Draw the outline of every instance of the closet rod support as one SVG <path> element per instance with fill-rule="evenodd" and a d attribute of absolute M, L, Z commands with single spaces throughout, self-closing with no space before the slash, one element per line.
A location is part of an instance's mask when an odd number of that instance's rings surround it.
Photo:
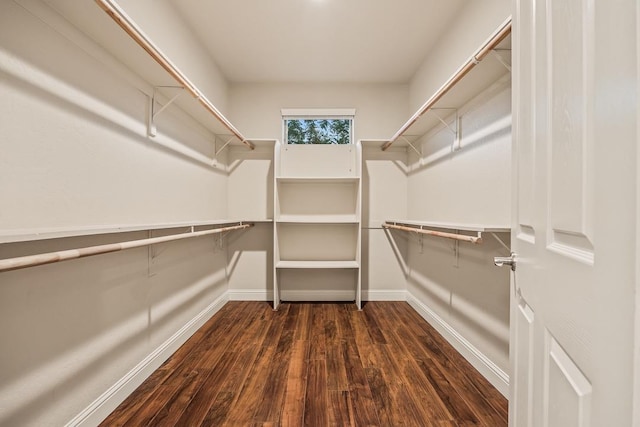
<path fill-rule="evenodd" d="M 173 88 L 181 90 L 168 101 L 157 111 L 155 111 L 156 96 L 157 92 L 156 91 L 157 87 L 155 88 L 154 88 L 152 109 L 154 110 L 152 116 L 154 119 L 173 103 L 183 92 L 181 91 L 185 88 L 179 86 L 175 86 L 171 88 Z"/>
<path fill-rule="evenodd" d="M 451 125 L 446 122 L 440 115 L 435 112 L 438 110 L 443 110 L 454 111 L 455 113 L 455 117 L 454 121 L 457 125 L 458 119 L 458 109 L 456 108 L 433 108 L 429 110 L 445 127 L 455 135 L 459 134 L 458 133 L 457 126 L 456 124 L 456 128 L 452 128 Z"/>
<path fill-rule="evenodd" d="M 512 69 L 510 64 L 501 56 L 497 49 L 494 49 L 491 51 L 494 58 L 510 72 L 511 72 Z"/>
<path fill-rule="evenodd" d="M 154 138 L 157 134 L 157 129 L 155 123 L 155 118 L 163 112 L 167 108 L 184 92 L 183 90 L 184 88 L 180 86 L 157 86 L 153 88 L 153 93 L 149 101 L 150 103 L 149 107 L 148 120 L 148 135 Z M 166 102 L 161 108 L 156 111 L 157 95 L 157 88 L 162 88 L 179 89 L 180 91 Z"/>
<path fill-rule="evenodd" d="M 215 152 L 215 156 L 217 157 L 235 138 L 235 136 L 231 136 L 219 150 Z"/>
<path fill-rule="evenodd" d="M 417 153 L 420 158 L 422 157 L 422 152 L 415 147 L 412 142 L 407 139 L 406 137 L 402 136 L 400 137 Z"/>
<path fill-rule="evenodd" d="M 510 253 L 511 252 L 511 248 L 499 237 L 498 237 L 496 233 L 492 232 L 490 234 L 497 240 L 500 245 Z"/>

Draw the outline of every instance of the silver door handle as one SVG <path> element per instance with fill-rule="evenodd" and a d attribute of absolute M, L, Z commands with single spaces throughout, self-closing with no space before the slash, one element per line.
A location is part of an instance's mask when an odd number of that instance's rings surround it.
<path fill-rule="evenodd" d="M 514 271 L 516 270 L 516 254 L 511 252 L 511 256 L 507 257 L 494 257 L 494 263 L 496 266 L 501 267 L 505 265 L 507 265 L 511 266 L 511 270 Z"/>

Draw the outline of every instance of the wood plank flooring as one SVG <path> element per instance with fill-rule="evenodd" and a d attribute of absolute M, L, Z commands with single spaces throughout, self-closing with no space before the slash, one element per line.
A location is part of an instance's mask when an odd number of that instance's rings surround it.
<path fill-rule="evenodd" d="M 358 312 L 353 304 L 283 303 L 275 313 L 266 302 L 229 302 L 114 411 L 101 425 L 106 426 L 326 426 L 507 426 L 507 401 L 427 323 L 406 302 L 369 302 Z"/>

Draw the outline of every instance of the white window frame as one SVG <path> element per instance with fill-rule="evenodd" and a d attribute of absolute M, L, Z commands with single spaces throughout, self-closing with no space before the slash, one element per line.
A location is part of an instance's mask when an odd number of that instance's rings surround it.
<path fill-rule="evenodd" d="M 286 122 L 288 120 L 320 120 L 324 119 L 331 120 L 350 120 L 351 126 L 350 125 L 349 145 L 354 144 L 354 135 L 355 119 L 356 109 L 281 109 L 282 123 L 283 144 L 289 144 Z"/>

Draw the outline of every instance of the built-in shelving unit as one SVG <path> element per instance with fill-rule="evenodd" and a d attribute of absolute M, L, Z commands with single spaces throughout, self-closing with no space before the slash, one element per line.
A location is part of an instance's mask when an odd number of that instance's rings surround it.
<path fill-rule="evenodd" d="M 278 145 L 275 150 L 274 221 L 274 309 L 278 308 L 284 291 L 288 292 L 287 299 L 304 299 L 305 291 L 313 293 L 311 286 L 319 281 L 330 288 L 335 277 L 336 271 L 345 271 L 348 277 L 353 277 L 352 298 L 361 309 L 361 275 L 360 270 L 361 218 L 361 148 L 359 144 L 311 146 Z M 309 270 L 307 277 L 301 284 L 299 277 L 288 273 L 293 270 Z M 330 290 L 325 290 L 324 299 L 331 300 L 337 295 L 346 295 L 344 288 L 332 294 Z"/>

